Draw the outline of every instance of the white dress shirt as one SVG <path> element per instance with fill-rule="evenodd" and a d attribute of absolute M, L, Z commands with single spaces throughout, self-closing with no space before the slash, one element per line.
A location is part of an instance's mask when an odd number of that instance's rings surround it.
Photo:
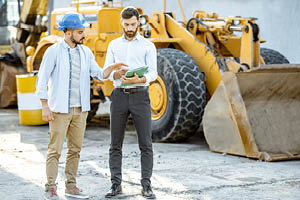
<path fill-rule="evenodd" d="M 121 37 L 111 41 L 108 47 L 104 68 L 105 68 L 112 64 L 121 62 L 128 65 L 130 70 L 144 66 L 148 66 L 148 71 L 144 75 L 146 79 L 146 83 L 135 84 L 132 86 L 148 86 L 150 82 L 156 80 L 157 76 L 157 55 L 155 46 L 153 43 L 146 39 L 138 33 L 137 33 L 136 37 L 130 41 L 126 39 L 124 35 Z M 113 77 L 114 72 L 112 72 L 109 77 L 110 80 L 114 81 L 114 87 L 121 87 L 121 79 L 114 80 Z"/>
<path fill-rule="evenodd" d="M 70 109 L 70 97 L 71 93 L 72 73 L 72 62 L 70 52 L 70 46 L 64 41 L 54 44 L 47 49 L 44 55 L 38 74 L 37 84 L 36 88 L 36 92 L 37 96 L 41 99 L 48 99 L 48 103 L 49 107 L 52 112 L 65 113 L 69 113 Z M 103 71 L 96 62 L 93 54 L 89 48 L 83 45 L 77 45 L 78 50 L 79 49 L 81 69 L 80 72 L 80 99 L 82 112 L 89 111 L 90 109 L 90 76 L 99 80 L 103 80 Z M 48 85 L 48 91 L 46 90 Z"/>

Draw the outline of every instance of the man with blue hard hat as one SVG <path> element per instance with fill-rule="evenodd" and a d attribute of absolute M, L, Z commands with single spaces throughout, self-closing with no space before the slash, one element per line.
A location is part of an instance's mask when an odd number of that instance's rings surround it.
<path fill-rule="evenodd" d="M 44 197 L 47 199 L 58 199 L 56 181 L 58 170 L 58 165 L 65 137 L 67 141 L 68 150 L 66 160 L 65 172 L 66 176 L 65 189 L 65 195 L 80 198 L 88 198 L 88 196 L 83 194 L 81 189 L 77 188 L 76 179 L 81 149 L 86 125 L 86 120 L 90 106 L 90 76 L 99 80 L 103 80 L 109 76 L 112 71 L 121 69 L 124 63 L 114 63 L 104 70 L 101 69 L 96 62 L 92 51 L 87 47 L 82 45 L 86 36 L 85 29 L 88 25 L 81 14 L 75 13 L 69 13 L 64 15 L 62 19 L 59 23 L 58 29 L 64 31 L 64 40 L 49 47 L 44 54 L 38 75 L 37 88 L 36 92 L 40 99 L 42 104 L 42 116 L 44 121 L 49 121 L 50 136 L 46 164 L 47 183 L 45 186 L 45 193 Z"/>

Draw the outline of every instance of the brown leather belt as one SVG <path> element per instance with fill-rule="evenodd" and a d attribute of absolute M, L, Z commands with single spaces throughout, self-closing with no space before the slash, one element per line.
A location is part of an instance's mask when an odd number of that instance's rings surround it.
<path fill-rule="evenodd" d="M 138 86 L 134 88 L 116 88 L 116 89 L 121 91 L 127 94 L 130 94 L 139 92 L 147 90 L 147 87 L 145 86 Z"/>

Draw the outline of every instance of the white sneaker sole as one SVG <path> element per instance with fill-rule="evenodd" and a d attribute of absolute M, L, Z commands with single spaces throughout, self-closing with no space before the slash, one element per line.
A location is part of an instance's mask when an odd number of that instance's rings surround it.
<path fill-rule="evenodd" d="M 59 200 L 61 198 L 57 197 L 51 197 L 43 196 L 43 199 L 46 200 Z"/>
<path fill-rule="evenodd" d="M 91 198 L 87 195 L 74 195 L 66 193 L 65 192 L 65 196 L 71 197 L 79 199 L 88 199 Z"/>

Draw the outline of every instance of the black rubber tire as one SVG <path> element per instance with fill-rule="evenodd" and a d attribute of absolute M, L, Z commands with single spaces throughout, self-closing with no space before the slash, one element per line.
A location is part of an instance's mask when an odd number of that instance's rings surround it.
<path fill-rule="evenodd" d="M 90 112 L 89 110 L 86 122 L 89 123 L 96 114 L 97 111 L 99 107 L 99 103 L 90 103 Z M 94 90 L 90 89 L 90 101 L 92 101 L 93 99 L 97 99 L 99 98 L 93 95 L 93 91 Z"/>
<path fill-rule="evenodd" d="M 286 57 L 279 52 L 278 51 L 266 48 L 261 48 L 260 51 L 260 53 L 264 60 L 265 64 L 288 64 L 289 62 Z"/>
<path fill-rule="evenodd" d="M 90 108 L 91 106 L 90 112 L 89 110 L 86 122 L 89 123 L 96 114 L 97 111 L 99 106 L 99 103 L 91 103 Z"/>
<path fill-rule="evenodd" d="M 158 49 L 157 54 L 157 64 L 158 74 L 162 79 L 166 87 L 167 93 L 167 105 L 166 110 L 162 117 L 156 120 L 152 120 L 152 135 L 153 141 L 160 142 L 178 142 L 186 140 L 196 132 L 202 121 L 202 117 L 206 103 L 206 89 L 204 81 L 205 76 L 200 70 L 195 61 L 187 54 L 179 50 L 167 48 L 168 49 Z"/>

